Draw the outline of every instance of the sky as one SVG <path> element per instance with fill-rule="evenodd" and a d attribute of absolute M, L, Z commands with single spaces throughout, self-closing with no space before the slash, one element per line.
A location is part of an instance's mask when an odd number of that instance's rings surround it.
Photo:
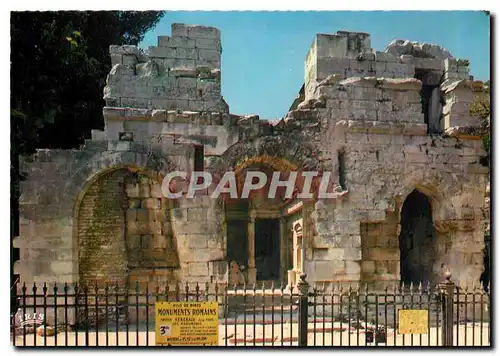
<path fill-rule="evenodd" d="M 304 60 L 316 33 L 332 34 L 340 30 L 371 33 L 371 47 L 381 52 L 393 39 L 400 39 L 439 44 L 449 50 L 455 58 L 470 59 L 470 73 L 477 80 L 488 80 L 490 76 L 490 18 L 481 11 L 413 11 L 397 12 L 381 11 L 277 12 L 242 12 L 200 11 L 178 12 L 168 12 L 155 28 L 147 33 L 140 46 L 144 48 L 157 45 L 157 37 L 161 35 L 171 35 L 171 23 L 197 24 L 216 27 L 221 30 L 222 52 L 221 70 L 222 82 L 222 94 L 233 114 L 257 114 L 264 119 L 275 119 L 285 116 L 304 81 Z"/>

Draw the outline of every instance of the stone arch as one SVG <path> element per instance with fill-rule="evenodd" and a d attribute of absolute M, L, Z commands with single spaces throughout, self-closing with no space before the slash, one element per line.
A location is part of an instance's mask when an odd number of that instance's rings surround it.
<path fill-rule="evenodd" d="M 126 247 L 124 239 L 126 219 L 126 201 L 124 197 L 125 188 L 124 183 L 127 178 L 133 174 L 126 167 L 106 170 L 94 176 L 80 193 L 75 201 L 74 218 L 74 228 L 75 270 L 81 283 L 87 282 L 91 283 L 101 280 L 107 280 L 117 282 L 125 282 L 127 278 L 128 261 L 126 253 Z"/>
<path fill-rule="evenodd" d="M 445 198 L 444 196 L 438 188 L 438 186 L 433 184 L 412 184 L 407 186 L 403 188 L 402 192 L 396 196 L 396 206 L 398 213 L 398 219 L 401 220 L 401 211 L 402 205 L 409 195 L 415 190 L 425 195 L 429 200 L 431 205 L 432 211 L 432 218 L 434 222 L 441 221 L 446 219 L 445 213 L 446 213 L 444 204 Z"/>
<path fill-rule="evenodd" d="M 302 170 L 317 170 L 321 171 L 325 168 L 317 156 L 316 151 L 313 147 L 307 146 L 291 138 L 283 136 L 265 136 L 263 137 L 255 137 L 240 141 L 231 146 L 217 159 L 209 165 L 208 171 L 221 173 L 234 170 L 236 167 L 253 163 L 263 160 L 277 168 L 289 170 L 293 169 Z"/>
<path fill-rule="evenodd" d="M 268 199 L 265 186 L 263 195 L 252 196 L 246 201 L 240 201 L 224 200 L 225 220 L 227 231 L 227 258 L 243 265 L 246 281 L 284 279 L 291 274 L 301 272 L 293 270 L 293 253 L 292 228 L 294 223 L 300 218 L 309 221 L 308 217 L 304 216 L 303 211 L 310 208 L 310 202 L 303 201 L 298 209 L 297 201 Z M 270 171 L 288 172 L 293 171 L 323 171 L 324 167 L 312 148 L 304 145 L 296 140 L 281 136 L 264 136 L 241 141 L 227 149 L 221 157 L 210 165 L 208 169 L 219 174 L 229 171 L 234 171 L 238 182 L 238 176 L 247 170 L 264 170 L 269 177 Z M 305 229 L 305 235 L 311 235 L 313 229 Z M 267 270 L 274 273 L 262 273 Z M 274 248 L 279 250 L 274 254 Z M 285 179 L 286 172 L 281 179 Z M 231 249 L 233 245 L 239 247 Z"/>
<path fill-rule="evenodd" d="M 156 171 L 146 167 L 141 167 L 134 164 L 119 164 L 113 165 L 114 160 L 110 160 L 105 156 L 96 164 L 91 164 L 89 170 L 94 171 L 98 167 L 103 169 L 89 176 L 78 185 L 79 190 L 74 200 L 73 207 L 73 235 L 74 269 L 77 279 L 82 282 L 86 280 L 91 281 L 107 280 L 115 282 L 128 282 L 130 275 L 131 242 L 128 235 L 131 212 L 129 208 L 135 208 L 131 204 L 130 194 L 138 194 L 128 191 L 127 185 L 140 179 L 155 185 L 156 189 L 155 195 L 158 199 L 158 205 L 166 215 L 161 220 L 169 220 L 169 203 L 161 194 L 161 182 L 167 170 Z M 171 232 L 172 240 L 168 245 L 176 252 L 176 245 Z M 104 258 L 108 250 L 113 251 L 109 258 Z M 108 268 L 99 268 L 99 264 L 108 264 Z M 175 265 L 179 263 L 177 255 L 175 252 Z M 155 213 L 155 217 L 161 215 L 161 213 Z"/>
<path fill-rule="evenodd" d="M 100 174 L 104 174 L 105 172 L 123 168 L 129 169 L 136 172 L 143 172 L 143 174 L 161 179 L 169 172 L 175 170 L 176 166 L 165 157 L 161 157 L 159 153 L 152 152 L 148 153 L 136 153 L 125 151 L 119 151 L 115 152 L 104 152 L 89 156 L 84 164 L 71 174 L 71 184 L 65 185 L 63 196 L 68 196 L 75 197 L 73 205 L 77 204 L 79 198 L 92 181 L 98 179 Z"/>

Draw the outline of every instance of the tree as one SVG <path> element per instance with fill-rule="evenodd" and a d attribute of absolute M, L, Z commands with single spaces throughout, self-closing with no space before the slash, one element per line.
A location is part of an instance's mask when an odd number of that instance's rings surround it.
<path fill-rule="evenodd" d="M 102 116 L 103 96 L 106 75 L 110 70 L 109 46 L 115 44 L 128 44 L 137 45 L 143 38 L 146 32 L 153 28 L 165 13 L 154 11 L 61 11 L 59 12 L 11 12 L 11 19 L 11 208 L 12 234 L 17 234 L 17 211 L 19 172 L 18 156 L 32 153 L 37 148 L 74 148 L 83 143 L 85 138 L 89 138 L 91 129 L 102 129 L 104 125 Z"/>
<path fill-rule="evenodd" d="M 102 127 L 103 88 L 106 76 L 110 69 L 109 46 L 113 44 L 138 44 L 148 30 L 155 26 L 162 16 L 163 12 L 71 11 L 67 12 L 13 12 L 11 18 L 11 116 L 13 148 L 18 148 L 20 153 L 29 153 L 34 147 L 59 148 L 73 148 L 89 135 L 91 129 Z"/>

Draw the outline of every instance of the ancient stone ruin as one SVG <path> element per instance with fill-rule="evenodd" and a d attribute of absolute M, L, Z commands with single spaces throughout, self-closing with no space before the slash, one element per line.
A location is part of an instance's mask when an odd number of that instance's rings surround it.
<path fill-rule="evenodd" d="M 154 284 L 167 281 L 248 283 L 264 281 L 283 281 L 293 286 L 299 274 L 306 272 L 308 281 L 385 283 L 429 281 L 436 284 L 448 269 L 458 284 L 478 282 L 483 271 L 484 233 L 489 220 L 485 198 L 489 170 L 479 162 L 485 154 L 477 129 L 479 120 L 469 114 L 469 106 L 476 96 L 483 95 L 483 84 L 472 79 L 468 72 L 468 61 L 456 59 L 441 46 L 394 40 L 385 51 L 372 50 L 368 33 L 342 32 L 316 35 L 306 57 L 304 85 L 285 118 L 275 121 L 260 120 L 257 115 L 233 116 L 220 93 L 221 34 L 216 28 L 173 24 L 171 36 L 159 36 L 158 44 L 146 53 L 133 46 L 110 46 L 112 67 L 104 89 L 104 131 L 92 131 L 92 137 L 78 150 L 39 150 L 34 156 L 22 158 L 21 170 L 26 173 L 20 200 L 20 235 L 14 242 L 22 258 L 14 264 L 22 282 L 109 282 Z M 331 172 L 348 193 L 335 200 L 269 199 L 265 196 L 228 200 L 199 196 L 192 199 L 169 200 L 161 194 L 162 177 L 173 170 L 221 172 L 259 170 L 271 176 L 273 171 L 318 170 Z"/>

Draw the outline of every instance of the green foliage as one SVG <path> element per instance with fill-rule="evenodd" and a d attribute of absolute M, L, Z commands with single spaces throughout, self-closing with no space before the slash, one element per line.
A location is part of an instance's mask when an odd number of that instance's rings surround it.
<path fill-rule="evenodd" d="M 102 117 L 103 91 L 106 76 L 110 70 L 109 46 L 125 44 L 137 45 L 143 38 L 146 32 L 156 25 L 164 13 L 156 11 L 50 11 L 46 12 L 11 12 L 11 195 L 15 206 L 18 194 L 18 156 L 32 153 L 37 148 L 74 148 L 83 143 L 85 138 L 89 138 L 91 129 L 102 129 L 104 125 Z"/>
<path fill-rule="evenodd" d="M 155 26 L 164 12 L 78 11 L 61 11 L 59 12 L 13 12 L 11 16 L 11 121 L 13 128 L 13 145 L 20 144 L 19 151 L 25 154 L 36 147 L 59 148 L 72 148 L 83 142 L 84 138 L 89 136 L 91 129 L 103 127 L 101 110 L 104 104 L 102 91 L 105 84 L 105 78 L 110 69 L 109 46 L 113 44 L 138 44 L 148 30 Z"/>

